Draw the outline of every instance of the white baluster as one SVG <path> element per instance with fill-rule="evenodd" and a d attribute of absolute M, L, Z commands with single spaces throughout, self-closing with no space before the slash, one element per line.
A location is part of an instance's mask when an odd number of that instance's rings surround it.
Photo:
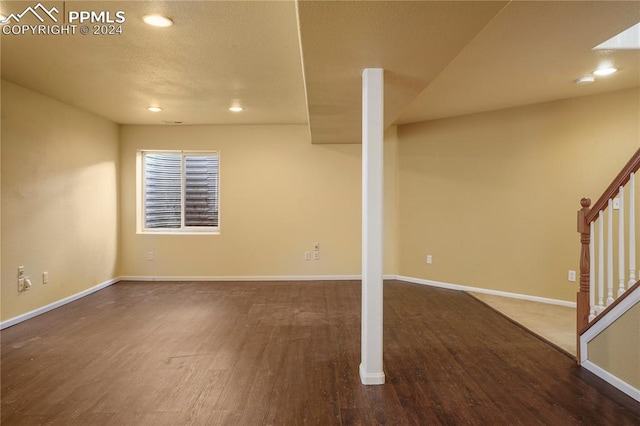
<path fill-rule="evenodd" d="M 631 173 L 629 184 L 630 189 L 629 190 L 629 276 L 628 287 L 631 287 L 636 281 L 636 248 L 635 225 L 635 173 Z"/>
<path fill-rule="evenodd" d="M 620 185 L 618 198 L 619 200 L 619 207 L 618 220 L 619 224 L 618 243 L 618 264 L 619 286 L 618 290 L 617 297 L 620 297 L 625 290 L 625 269 L 624 265 L 625 261 L 624 234 L 624 216 L 624 187 Z"/>
<path fill-rule="evenodd" d="M 599 233 L 598 238 L 598 302 L 598 315 L 604 308 L 603 298 L 604 292 L 604 226 L 604 222 L 603 211 L 600 211 L 598 218 L 598 229 Z"/>
<path fill-rule="evenodd" d="M 608 199 L 607 216 L 607 283 L 607 298 L 606 303 L 608 307 L 613 302 L 613 283 L 614 279 L 613 266 L 613 212 L 612 199 Z"/>
<path fill-rule="evenodd" d="M 590 272 L 589 276 L 590 288 L 590 314 L 587 321 L 591 322 L 596 316 L 595 295 L 596 290 L 595 285 L 595 222 L 590 222 L 590 243 L 589 247 L 590 257 Z"/>

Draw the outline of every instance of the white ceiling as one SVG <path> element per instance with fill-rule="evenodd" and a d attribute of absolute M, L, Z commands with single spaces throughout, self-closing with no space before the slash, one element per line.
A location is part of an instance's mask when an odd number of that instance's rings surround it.
<path fill-rule="evenodd" d="M 76 2 L 66 1 L 66 10 L 126 11 L 123 35 L 17 36 L 2 35 L 2 78 L 123 124 L 159 124 L 163 121 L 183 121 L 187 124 L 306 123 L 307 117 L 296 20 L 295 4 L 291 2 L 222 2 L 202 1 Z M 161 13 L 172 18 L 175 24 L 168 28 L 155 28 L 144 24 L 140 18 L 151 13 Z M 20 11 L 34 2 L 0 2 L 1 12 Z M 241 114 L 228 112 L 228 108 L 237 98 L 247 109 Z M 164 108 L 160 113 L 150 113 L 145 107 L 156 103 Z M 62 2 L 45 2 L 44 5 L 62 7 Z"/>
<path fill-rule="evenodd" d="M 396 120 L 400 113 L 446 66 L 504 6 L 507 2 L 395 2 L 391 1 L 361 2 L 302 1 L 299 5 L 299 20 L 311 131 L 315 143 L 358 142 L 361 137 L 362 72 L 364 68 L 385 68 L 385 124 L 389 125 Z"/>
<path fill-rule="evenodd" d="M 640 86 L 640 51 L 592 51 L 595 46 L 640 21 L 639 1 L 511 1 L 369 1 L 359 2 L 337 1 L 212 1 L 44 2 L 45 6 L 69 10 L 123 10 L 127 13 L 122 35 L 17 36 L 1 35 L 2 78 L 123 124 L 155 124 L 178 121 L 188 124 L 272 124 L 309 123 L 313 143 L 360 143 L 361 127 L 361 74 L 365 67 L 385 68 L 385 120 L 387 125 L 413 122 L 636 87 Z M 622 71 L 588 86 L 576 86 L 574 79 L 590 73 L 603 61 L 613 62 Z M 159 12 L 174 19 L 175 26 L 155 29 L 142 23 L 141 16 Z M 0 2 L 0 11 L 6 14 L 23 10 L 38 1 Z M 236 100 L 246 108 L 242 113 L 232 114 L 227 108 Z M 147 112 L 146 107 L 155 103 L 165 108 L 160 113 Z"/>
<path fill-rule="evenodd" d="M 405 123 L 581 96 L 640 86 L 640 51 L 592 51 L 595 46 L 640 21 L 640 2 L 607 2 L 587 1 L 531 2 L 519 1 L 510 3 L 500 14 L 469 43 L 447 67 L 410 105 L 397 119 L 398 123 Z M 597 80 L 594 84 L 582 86 L 574 84 L 577 78 L 588 75 L 607 60 L 621 69 L 617 74 Z"/>

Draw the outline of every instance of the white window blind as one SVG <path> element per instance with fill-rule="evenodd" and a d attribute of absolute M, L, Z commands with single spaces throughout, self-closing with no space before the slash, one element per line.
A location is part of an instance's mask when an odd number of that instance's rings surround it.
<path fill-rule="evenodd" d="M 217 153 L 149 152 L 143 152 L 144 182 L 143 188 L 144 198 L 144 211 L 143 216 L 145 229 L 152 230 L 216 230 L 219 226 L 219 159 Z"/>

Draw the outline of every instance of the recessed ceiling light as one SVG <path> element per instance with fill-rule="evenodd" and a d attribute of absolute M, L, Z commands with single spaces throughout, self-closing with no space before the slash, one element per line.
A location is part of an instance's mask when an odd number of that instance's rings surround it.
<path fill-rule="evenodd" d="M 147 15 L 142 18 L 144 22 L 151 26 L 164 27 L 168 27 L 173 25 L 173 21 L 169 18 L 168 18 L 161 15 L 156 14 L 152 15 Z"/>
<path fill-rule="evenodd" d="M 149 111 L 154 112 L 158 112 L 162 111 L 162 108 L 157 106 L 151 106 L 147 108 Z"/>
<path fill-rule="evenodd" d="M 233 106 L 229 108 L 229 111 L 234 112 L 239 112 L 243 111 L 244 108 L 240 106 Z"/>
<path fill-rule="evenodd" d="M 607 76 L 613 74 L 619 70 L 613 67 L 607 67 L 605 68 L 601 68 L 594 71 L 593 74 L 597 76 Z"/>
<path fill-rule="evenodd" d="M 585 76 L 587 77 L 577 78 L 579 79 L 575 80 L 576 84 L 581 85 L 585 85 L 593 83 L 595 80 L 596 79 L 592 76 Z"/>

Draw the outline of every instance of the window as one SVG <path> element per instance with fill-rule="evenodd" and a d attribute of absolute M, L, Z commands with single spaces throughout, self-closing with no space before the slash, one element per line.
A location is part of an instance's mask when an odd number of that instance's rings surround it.
<path fill-rule="evenodd" d="M 144 232 L 188 233 L 193 232 L 202 232 L 217 233 L 219 229 L 219 155 L 215 152 L 142 151 L 139 156 L 142 181 L 141 199 L 138 230 Z"/>

